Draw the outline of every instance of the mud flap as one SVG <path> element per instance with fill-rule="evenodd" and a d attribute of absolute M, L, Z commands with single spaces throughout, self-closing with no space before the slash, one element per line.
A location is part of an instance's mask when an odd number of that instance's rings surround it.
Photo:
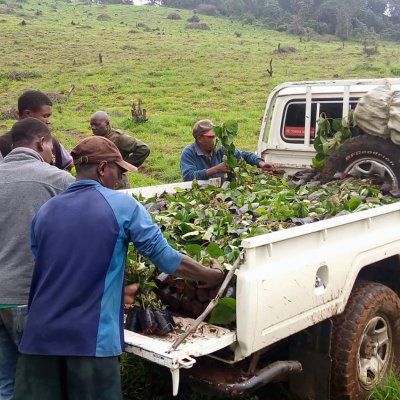
<path fill-rule="evenodd" d="M 330 400 L 330 382 L 331 360 L 330 354 L 332 321 L 326 320 L 305 331 L 301 336 L 302 338 L 298 341 L 297 346 L 292 346 L 289 351 L 290 359 L 297 360 L 302 364 L 303 370 L 301 374 L 290 376 L 289 383 L 290 391 L 302 398 L 313 400 Z"/>

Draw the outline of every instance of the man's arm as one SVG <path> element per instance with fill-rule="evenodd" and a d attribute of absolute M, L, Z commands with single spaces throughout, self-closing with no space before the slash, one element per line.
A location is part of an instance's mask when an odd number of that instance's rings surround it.
<path fill-rule="evenodd" d="M 71 171 L 74 166 L 73 161 L 73 159 L 69 152 L 66 150 L 64 146 L 60 143 L 61 157 L 60 164 L 61 162 L 62 168 L 60 169 L 65 169 L 69 171 Z"/>
<path fill-rule="evenodd" d="M 276 165 L 274 164 L 266 163 L 262 158 L 258 157 L 255 153 L 244 151 L 236 150 L 235 153 L 235 157 L 238 158 L 243 158 L 247 163 L 251 165 L 255 165 L 267 171 L 272 171 L 276 169 Z"/>
<path fill-rule="evenodd" d="M 137 167 L 143 164 L 143 163 L 150 153 L 149 147 L 143 142 L 137 139 L 126 134 L 121 134 L 116 144 L 119 149 L 123 155 L 124 160 L 133 165 Z"/>
<path fill-rule="evenodd" d="M 224 274 L 218 262 L 214 259 L 211 260 L 211 268 L 207 268 L 202 265 L 188 256 L 184 255 L 181 263 L 176 270 L 173 275 L 186 279 L 189 279 L 198 281 L 205 282 L 211 285 L 215 285 L 222 281 Z"/>
<path fill-rule="evenodd" d="M 132 198 L 131 199 L 133 204 L 133 211 L 130 219 L 128 236 L 129 240 L 133 242 L 137 251 L 152 261 L 161 271 L 184 278 L 200 281 L 210 285 L 214 285 L 222 279 L 223 275 L 218 263 L 213 259 L 211 268 L 207 268 L 189 257 L 178 252 L 171 247 L 163 236 L 158 226 L 152 220 L 149 214 L 141 204 Z"/>

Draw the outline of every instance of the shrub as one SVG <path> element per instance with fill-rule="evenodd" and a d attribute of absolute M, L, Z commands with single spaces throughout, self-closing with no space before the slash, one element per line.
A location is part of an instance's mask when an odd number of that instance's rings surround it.
<path fill-rule="evenodd" d="M 101 14 L 97 16 L 97 20 L 102 21 L 107 21 L 111 19 L 111 17 L 107 14 Z"/>
<path fill-rule="evenodd" d="M 167 19 L 176 20 L 181 20 L 181 16 L 179 14 L 175 13 L 170 13 L 167 17 Z"/>
<path fill-rule="evenodd" d="M 205 23 L 200 23 L 192 22 L 194 23 L 190 23 L 186 24 L 186 29 L 191 29 L 206 30 L 210 30 L 210 27 Z"/>
<path fill-rule="evenodd" d="M 8 79 L 11 81 L 21 81 L 22 79 L 29 78 L 40 78 L 41 76 L 42 75 L 34 71 L 23 71 L 19 72 L 15 71 L 10 71 L 8 75 Z"/>
<path fill-rule="evenodd" d="M 200 22 L 200 18 L 196 15 L 194 15 L 191 17 L 187 20 L 189 23 L 196 23 Z"/>

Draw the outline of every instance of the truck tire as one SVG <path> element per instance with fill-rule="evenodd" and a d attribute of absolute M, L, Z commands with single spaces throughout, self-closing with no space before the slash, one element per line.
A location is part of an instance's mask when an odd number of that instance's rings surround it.
<path fill-rule="evenodd" d="M 400 184 L 400 147 L 389 140 L 366 134 L 349 139 L 339 146 L 335 154 L 329 157 L 325 166 L 322 172 L 322 181 L 326 182 L 332 179 L 337 172 L 353 176 L 359 178 L 370 178 L 380 184 L 386 183 L 390 185 L 395 189 L 399 188 Z"/>
<path fill-rule="evenodd" d="M 400 353 L 400 300 L 396 293 L 386 286 L 379 283 L 363 281 L 356 283 L 344 312 L 333 319 L 333 324 L 331 354 L 332 359 L 331 378 L 331 400 L 366 400 L 371 395 L 371 391 L 391 369 L 397 365 Z"/>

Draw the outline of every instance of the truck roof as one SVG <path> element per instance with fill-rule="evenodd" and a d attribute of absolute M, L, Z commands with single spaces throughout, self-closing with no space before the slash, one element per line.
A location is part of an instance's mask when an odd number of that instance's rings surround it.
<path fill-rule="evenodd" d="M 343 95 L 346 86 L 350 88 L 349 92 L 354 94 L 361 93 L 359 94 L 365 93 L 377 86 L 382 86 L 380 85 L 388 86 L 394 90 L 400 90 L 400 78 L 384 78 L 380 79 L 367 79 L 345 80 L 308 81 L 296 82 L 287 82 L 277 86 L 274 91 L 278 92 L 278 96 L 297 95 L 304 95 L 307 91 L 310 87 L 313 94 L 338 94 L 338 96 Z"/>

